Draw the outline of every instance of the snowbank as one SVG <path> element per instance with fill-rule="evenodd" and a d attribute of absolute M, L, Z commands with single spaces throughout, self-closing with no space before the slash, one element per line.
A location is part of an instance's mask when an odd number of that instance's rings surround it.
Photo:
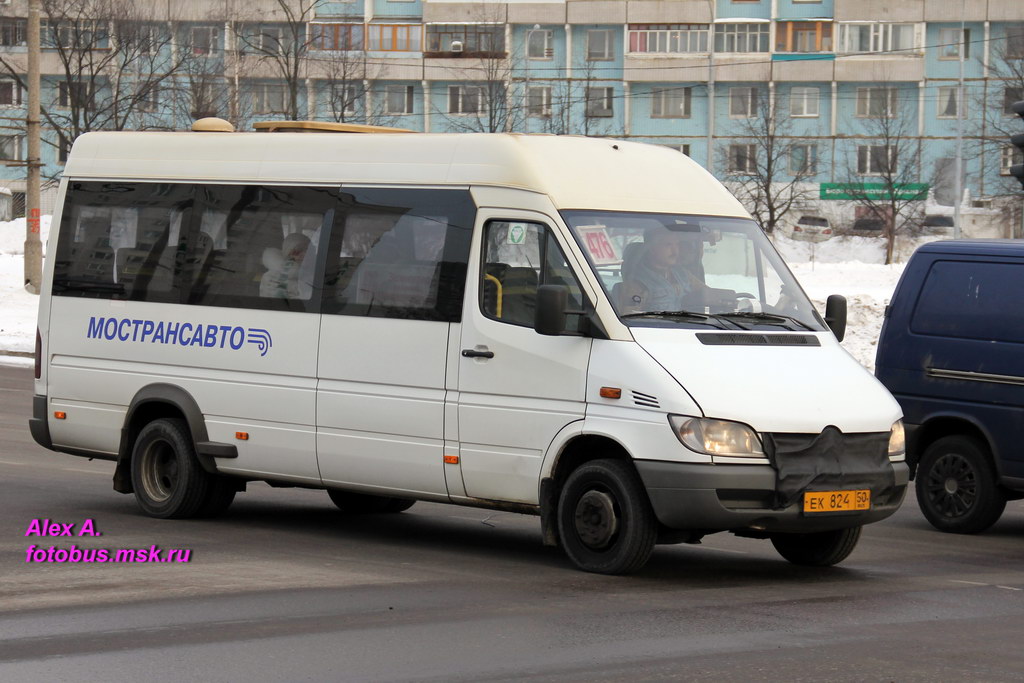
<path fill-rule="evenodd" d="M 25 291 L 24 286 L 24 264 L 25 218 L 20 218 L 9 222 L 0 222 L 0 352 L 24 352 L 30 353 L 34 351 L 38 297 Z M 49 231 L 50 216 L 43 216 L 41 220 L 41 238 L 44 244 Z"/>

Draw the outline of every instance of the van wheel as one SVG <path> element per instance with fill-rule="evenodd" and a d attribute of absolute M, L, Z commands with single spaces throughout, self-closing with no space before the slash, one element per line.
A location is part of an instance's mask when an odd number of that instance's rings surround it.
<path fill-rule="evenodd" d="M 131 474 L 135 497 L 139 505 L 146 514 L 159 518 L 187 518 L 197 516 L 209 498 L 212 478 L 199 464 L 187 425 L 183 419 L 163 418 L 149 423 L 140 432 L 135 442 L 131 458 Z"/>
<path fill-rule="evenodd" d="M 208 494 L 196 516 L 209 518 L 219 516 L 225 513 L 232 503 L 237 493 L 235 486 L 226 477 L 218 476 L 213 478 Z"/>
<path fill-rule="evenodd" d="M 602 459 L 584 463 L 570 474 L 559 496 L 557 515 L 558 531 L 563 549 L 571 561 L 583 571 L 606 574 L 627 574 L 637 571 L 647 562 L 656 540 L 657 528 L 653 512 L 641 481 L 630 465 L 620 461 Z"/>
<path fill-rule="evenodd" d="M 847 558 L 855 548 L 860 538 L 862 527 L 855 527 L 831 531 L 800 534 L 777 533 L 770 537 L 772 544 L 782 557 L 793 564 L 805 566 L 822 567 L 835 565 Z"/>
<path fill-rule="evenodd" d="M 416 501 L 409 499 L 370 495 L 335 489 L 328 489 L 328 494 L 334 504 L 344 512 L 352 514 L 383 514 L 400 513 L 412 507 Z"/>
<path fill-rule="evenodd" d="M 998 485 L 988 449 L 978 440 L 969 436 L 956 435 L 938 439 L 927 448 L 918 466 L 915 481 L 918 503 L 925 517 L 935 528 L 947 532 L 969 534 L 985 530 L 997 521 L 1005 508 L 1006 498 Z"/>

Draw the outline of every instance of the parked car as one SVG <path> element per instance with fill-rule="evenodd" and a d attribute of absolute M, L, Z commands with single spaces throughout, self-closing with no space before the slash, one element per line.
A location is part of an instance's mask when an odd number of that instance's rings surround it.
<path fill-rule="evenodd" d="M 922 512 L 935 528 L 953 533 L 977 533 L 997 522 L 1008 500 L 1024 498 L 1024 352 L 1024 306 L 1024 240 L 936 241 L 923 246 L 912 256 L 895 291 L 882 328 L 876 359 L 876 376 L 894 394 L 903 409 L 907 439 L 907 455 Z"/>
<path fill-rule="evenodd" d="M 795 239 L 810 241 L 824 241 L 832 237 L 833 230 L 828 219 L 823 217 L 803 215 L 799 218 L 793 227 L 792 236 Z"/>
<path fill-rule="evenodd" d="M 924 231 L 931 234 L 944 235 L 952 235 L 954 227 L 954 217 L 947 215 L 936 214 L 934 215 L 926 215 L 922 223 L 922 227 Z"/>

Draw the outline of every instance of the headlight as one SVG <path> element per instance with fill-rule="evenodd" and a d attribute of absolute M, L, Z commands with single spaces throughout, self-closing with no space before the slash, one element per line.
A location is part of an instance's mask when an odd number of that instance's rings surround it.
<path fill-rule="evenodd" d="M 901 419 L 892 425 L 888 447 L 888 455 L 891 460 L 901 460 L 905 457 L 906 449 L 905 433 L 903 424 Z"/>
<path fill-rule="evenodd" d="M 696 452 L 712 455 L 735 457 L 763 457 L 761 442 L 757 434 L 749 427 L 741 423 L 719 420 L 670 415 L 669 420 L 674 432 L 684 446 Z"/>

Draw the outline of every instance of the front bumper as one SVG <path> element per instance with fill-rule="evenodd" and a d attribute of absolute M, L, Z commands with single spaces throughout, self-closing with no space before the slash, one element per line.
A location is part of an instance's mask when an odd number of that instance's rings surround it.
<path fill-rule="evenodd" d="M 668 528 L 707 532 L 752 530 L 756 531 L 804 533 L 852 527 L 879 521 L 893 514 L 903 501 L 909 479 L 909 471 L 905 462 L 892 463 L 895 485 L 874 496 L 869 510 L 805 516 L 801 501 L 778 510 L 772 506 L 776 496 L 776 470 L 769 465 L 735 465 L 693 464 L 637 460 L 633 462 L 644 484 L 656 516 Z"/>

